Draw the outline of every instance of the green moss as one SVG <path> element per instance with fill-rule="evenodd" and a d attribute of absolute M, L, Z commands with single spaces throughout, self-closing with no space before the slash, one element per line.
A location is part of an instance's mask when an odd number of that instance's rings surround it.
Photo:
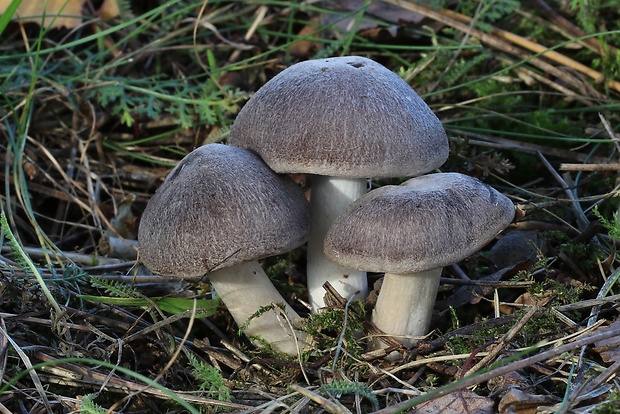
<path fill-rule="evenodd" d="M 593 244 L 575 243 L 569 242 L 562 244 L 558 247 L 559 251 L 565 254 L 569 258 L 573 265 L 577 266 L 582 272 L 587 273 L 591 271 L 595 271 L 598 267 L 598 263 L 597 259 L 604 259 L 603 253 L 599 247 Z"/>
<path fill-rule="evenodd" d="M 364 328 L 364 307 L 361 301 L 351 303 L 347 319 L 345 326 L 345 313 L 343 309 L 333 309 L 311 314 L 304 324 L 304 330 L 314 338 L 316 349 L 330 349 L 341 345 L 353 356 L 357 357 L 364 351 L 364 346 L 360 340 L 360 335 Z M 344 336 L 341 335 L 344 328 Z"/>
<path fill-rule="evenodd" d="M 483 341 L 472 341 L 460 336 L 453 336 L 449 338 L 446 347 L 454 354 L 464 354 L 469 353 L 476 348 L 475 344 L 481 345 Z M 454 361 L 456 365 L 460 365 L 463 363 L 460 361 Z"/>
<path fill-rule="evenodd" d="M 613 389 L 607 394 L 607 398 L 594 409 L 593 414 L 620 414 L 620 394 L 617 390 Z"/>

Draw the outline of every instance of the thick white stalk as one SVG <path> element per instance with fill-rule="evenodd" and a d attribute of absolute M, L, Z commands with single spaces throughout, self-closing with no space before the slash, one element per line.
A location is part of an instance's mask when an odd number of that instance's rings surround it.
<path fill-rule="evenodd" d="M 323 298 L 325 294 L 323 284 L 327 281 L 345 298 L 365 299 L 368 292 L 366 272 L 356 270 L 340 266 L 328 260 L 324 254 L 324 240 L 327 232 L 336 218 L 355 200 L 367 192 L 367 179 L 351 179 L 314 175 L 312 179 L 311 205 L 312 229 L 307 250 L 307 280 L 309 300 L 313 310 L 315 311 L 325 306 Z"/>
<path fill-rule="evenodd" d="M 390 335 L 408 348 L 416 342 L 415 337 L 419 337 L 428 333 L 441 275 L 442 268 L 412 274 L 401 275 L 386 273 L 381 288 L 377 302 L 372 314 L 372 321 L 377 328 Z M 382 342 L 376 339 L 372 344 L 375 349 L 387 346 Z"/>
<path fill-rule="evenodd" d="M 267 311 L 259 317 L 252 319 L 243 333 L 250 338 L 259 338 L 268 343 L 275 349 L 290 355 L 296 355 L 308 347 L 306 334 L 290 327 L 296 325 L 301 318 L 287 303 L 274 286 L 258 262 L 252 261 L 221 269 L 209 274 L 209 279 L 215 291 L 239 326 L 244 325 L 253 314 L 260 308 L 272 304 L 286 304 L 285 312 L 290 322 L 276 309 Z M 255 345 L 260 346 L 260 341 L 254 341 Z"/>

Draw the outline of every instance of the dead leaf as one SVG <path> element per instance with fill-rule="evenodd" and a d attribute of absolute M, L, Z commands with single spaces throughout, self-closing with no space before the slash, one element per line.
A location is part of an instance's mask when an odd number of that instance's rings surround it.
<path fill-rule="evenodd" d="M 543 395 L 529 394 L 517 388 L 511 388 L 501 399 L 498 406 L 498 414 L 535 414 L 540 406 L 549 406 L 555 404 L 556 402 L 553 397 Z"/>
<path fill-rule="evenodd" d="M 531 385 L 526 376 L 523 375 L 522 371 L 513 371 L 506 374 L 490 379 L 487 385 L 493 395 L 498 395 L 502 396 L 508 392 L 511 389 L 517 388 L 528 392 L 532 390 Z"/>
<path fill-rule="evenodd" d="M 489 380 L 488 387 L 491 391 L 491 395 L 495 400 L 499 399 L 498 413 L 503 414 L 523 414 L 536 413 L 538 407 L 551 405 L 556 402 L 553 397 L 534 394 L 534 388 L 530 379 L 519 370 L 513 371 Z"/>
<path fill-rule="evenodd" d="M 24 172 L 29 176 L 27 177 L 31 180 L 35 179 L 38 175 L 38 169 L 36 164 L 26 161 L 24 161 L 22 165 Z"/>
<path fill-rule="evenodd" d="M 118 235 L 125 238 L 137 239 L 137 220 L 132 211 L 133 204 L 136 199 L 136 195 L 131 193 L 126 196 L 118 203 L 116 215 L 110 221 L 110 223 Z"/>
<path fill-rule="evenodd" d="M 494 402 L 489 398 L 480 396 L 469 390 L 460 390 L 432 400 L 419 405 L 411 412 L 414 414 L 434 414 L 438 413 L 461 414 L 489 414 L 494 412 Z"/>
<path fill-rule="evenodd" d="M 543 307 L 554 297 L 554 292 L 550 290 L 548 290 L 538 293 L 533 293 L 527 292 L 518 297 L 515 301 L 516 304 L 524 305 L 529 306 L 536 306 Z"/>
<path fill-rule="evenodd" d="M 102 19 L 107 20 L 115 18 L 120 15 L 120 11 L 117 0 L 104 0 L 99 10 L 99 15 Z"/>
<path fill-rule="evenodd" d="M 82 10 L 86 0 L 42 0 L 40 1 L 23 1 L 18 8 L 12 19 L 22 22 L 31 22 L 39 24 L 47 28 L 58 28 L 65 27 L 70 29 L 75 27 L 82 22 Z M 116 0 L 104 0 L 99 11 L 101 18 L 106 19 L 110 19 L 119 16 L 119 8 Z M 4 13 L 12 0 L 0 0 L 0 14 Z"/>
<path fill-rule="evenodd" d="M 294 43 L 290 46 L 290 50 L 291 54 L 297 57 L 308 57 L 312 52 L 318 50 L 319 44 L 316 40 L 319 35 L 315 33 L 313 36 L 312 33 L 316 31 L 316 25 L 305 25 L 298 34 L 300 38 L 308 36 L 307 40 L 301 40 Z M 314 22 L 318 19 L 313 19 Z"/>
<path fill-rule="evenodd" d="M 23 1 L 13 17 L 14 20 L 18 19 L 22 22 L 32 22 L 40 24 L 48 28 L 58 28 L 62 27 L 73 28 L 82 22 L 82 8 L 85 0 L 48 0 L 46 1 Z M 0 0 L 0 13 L 4 13 L 12 0 Z"/>
<path fill-rule="evenodd" d="M 512 304 L 507 304 L 501 305 L 500 312 L 503 314 L 511 314 L 515 311 L 521 309 L 525 306 L 533 306 L 544 307 L 553 297 L 553 291 L 549 290 L 539 293 L 533 293 L 527 292 L 521 295 L 514 300 L 514 304 L 517 306 L 512 306 Z"/>

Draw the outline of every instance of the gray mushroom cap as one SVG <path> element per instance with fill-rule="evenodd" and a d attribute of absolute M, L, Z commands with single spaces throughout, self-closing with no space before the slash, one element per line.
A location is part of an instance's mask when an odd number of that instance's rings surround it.
<path fill-rule="evenodd" d="M 331 260 L 344 266 L 368 271 L 398 274 L 409 274 L 443 267 L 461 261 L 480 249 L 494 238 L 498 233 L 509 225 L 514 216 L 514 205 L 509 199 L 491 187 L 472 177 L 456 173 L 438 173 L 413 178 L 398 186 L 384 186 L 370 192 L 356 201 L 334 222 L 325 239 L 325 254 Z"/>
<path fill-rule="evenodd" d="M 433 170 L 445 162 L 448 155 L 448 140 L 442 124 L 423 100 L 404 80 L 383 66 L 367 58 L 351 56 L 306 61 L 295 64 L 278 74 L 258 90 L 241 110 L 231 128 L 230 144 L 255 150 L 274 171 L 282 173 L 305 173 L 352 178 L 414 176 Z"/>
<path fill-rule="evenodd" d="M 268 168 L 258 156 L 244 149 L 220 144 L 209 144 L 196 149 L 189 154 L 173 169 L 149 202 L 142 216 L 138 233 L 141 261 L 156 274 L 182 277 L 199 276 L 215 270 L 289 251 L 305 242 L 310 232 L 309 204 L 300 188 L 290 180 L 278 175 Z"/>

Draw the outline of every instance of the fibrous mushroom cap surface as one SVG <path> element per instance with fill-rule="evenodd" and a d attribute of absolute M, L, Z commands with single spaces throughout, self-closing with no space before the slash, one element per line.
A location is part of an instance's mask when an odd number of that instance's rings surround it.
<path fill-rule="evenodd" d="M 301 189 L 290 180 L 272 172 L 258 156 L 244 149 L 218 144 L 209 144 L 196 149 L 189 154 L 173 169 L 149 202 L 142 216 L 139 229 L 140 257 L 144 264 L 155 273 L 185 277 L 202 275 L 217 269 L 286 252 L 304 243 L 309 235 L 310 227 L 309 205 Z"/>
<path fill-rule="evenodd" d="M 438 173 L 413 178 L 398 186 L 385 186 L 372 191 L 355 201 L 334 223 L 327 234 L 325 242 L 325 254 L 333 261 L 344 266 L 367 271 L 406 274 L 439 268 L 461 261 L 477 251 L 493 239 L 498 233 L 509 225 L 514 216 L 514 205 L 507 197 L 475 178 L 457 173 Z"/>
<path fill-rule="evenodd" d="M 378 177 L 413 176 L 429 172 L 444 163 L 448 155 L 448 140 L 442 124 L 424 101 L 404 80 L 383 66 L 367 58 L 350 56 L 305 61 L 296 64 L 279 73 L 256 92 L 239 113 L 231 129 L 230 144 L 256 151 L 273 170 L 282 173 L 305 173 L 355 178 Z"/>

